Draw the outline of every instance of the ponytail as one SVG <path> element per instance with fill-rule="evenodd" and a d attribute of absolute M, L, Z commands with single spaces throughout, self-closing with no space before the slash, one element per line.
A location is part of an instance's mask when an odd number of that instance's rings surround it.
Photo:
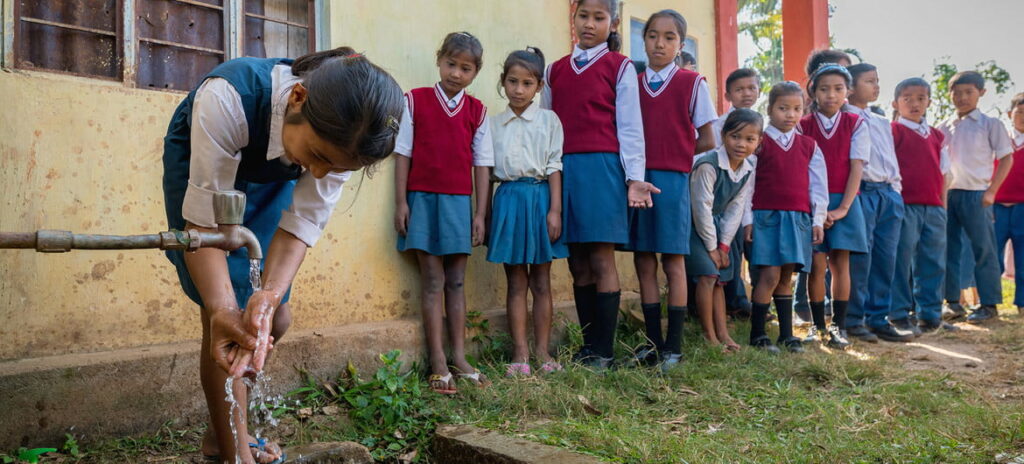
<path fill-rule="evenodd" d="M 607 41 L 608 49 L 613 52 L 617 52 L 621 50 L 621 39 L 620 34 L 616 31 L 612 31 L 609 35 Z"/>

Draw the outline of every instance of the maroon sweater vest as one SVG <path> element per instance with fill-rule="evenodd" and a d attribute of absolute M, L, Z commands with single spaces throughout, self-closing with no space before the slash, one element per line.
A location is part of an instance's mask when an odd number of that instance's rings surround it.
<path fill-rule="evenodd" d="M 472 142 L 477 129 L 486 122 L 486 109 L 480 101 L 466 93 L 455 110 L 448 110 L 445 96 L 435 87 L 425 87 L 411 90 L 408 95 L 414 130 L 410 173 L 409 173 L 407 190 L 446 194 L 471 195 L 473 190 L 472 177 L 473 157 Z"/>
<path fill-rule="evenodd" d="M 898 122 L 893 122 L 892 127 L 895 151 L 902 179 L 902 196 L 905 204 L 943 206 L 942 193 L 944 181 L 944 177 L 941 171 L 941 152 L 944 136 L 940 131 L 934 128 L 930 128 L 930 134 L 926 137 Z"/>
<path fill-rule="evenodd" d="M 650 89 L 644 72 L 639 73 L 640 101 L 643 122 L 646 151 L 646 168 L 689 173 L 692 169 L 696 146 L 696 131 L 692 119 L 692 114 L 696 103 L 697 85 L 705 78 L 695 72 L 677 68 L 656 91 Z"/>
<path fill-rule="evenodd" d="M 852 137 L 855 130 L 862 122 L 858 116 L 847 112 L 841 112 L 839 119 L 830 133 L 826 133 L 814 113 L 808 114 L 801 119 L 799 127 L 802 134 L 811 137 L 817 144 L 824 156 L 828 177 L 828 193 L 845 193 L 846 186 L 850 171 L 850 151 L 852 143 Z"/>
<path fill-rule="evenodd" d="M 758 153 L 755 174 L 755 188 L 752 199 L 752 210 L 774 210 L 810 213 L 810 164 L 816 145 L 813 139 L 796 133 L 788 148 L 780 146 L 776 141 L 767 135 L 763 137 L 762 144 Z"/>
<path fill-rule="evenodd" d="M 616 83 L 631 64 L 630 60 L 622 54 L 605 50 L 593 58 L 582 68 L 577 68 L 570 54 L 552 64 L 549 71 L 548 82 L 550 86 L 552 110 L 559 116 L 564 132 L 564 154 L 599 152 L 608 153 L 620 153 L 616 125 Z"/>
<path fill-rule="evenodd" d="M 1013 164 L 1007 177 L 996 194 L 995 201 L 998 203 L 1006 203 L 1010 204 L 1017 203 L 1024 203 L 1024 146 L 1016 147 L 1016 151 L 1011 155 L 1013 158 Z M 998 167 L 998 160 L 995 166 Z"/>

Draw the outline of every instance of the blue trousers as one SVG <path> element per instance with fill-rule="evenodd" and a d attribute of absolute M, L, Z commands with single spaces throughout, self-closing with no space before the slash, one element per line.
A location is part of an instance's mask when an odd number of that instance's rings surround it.
<path fill-rule="evenodd" d="M 1012 205 L 994 205 L 995 219 L 996 247 L 997 256 L 1001 256 L 1008 240 L 1012 243 L 1013 250 L 1016 289 L 1013 304 L 1019 308 L 1024 306 L 1024 204 L 1014 204 Z M 1003 261 L 999 259 L 1001 270 Z"/>
<path fill-rule="evenodd" d="M 945 285 L 945 300 L 958 303 L 962 287 L 961 270 L 963 248 L 969 245 L 977 261 L 974 272 L 980 299 L 982 305 L 997 305 L 1002 303 L 1000 269 L 996 251 L 993 213 L 991 208 L 982 208 L 983 191 L 972 191 L 955 189 L 948 192 L 947 229 L 947 262 Z M 965 232 L 969 243 L 964 244 L 961 232 Z"/>
<path fill-rule="evenodd" d="M 866 324 L 871 327 L 886 326 L 892 302 L 891 288 L 896 265 L 896 254 L 904 217 L 904 205 L 901 195 L 887 183 L 862 182 L 860 198 L 868 241 L 868 252 L 862 254 L 850 253 L 851 296 L 846 321 L 847 327 L 854 327 Z"/>
<path fill-rule="evenodd" d="M 946 210 L 940 206 L 918 205 L 906 205 L 899 245 L 896 255 L 896 266 L 892 289 L 892 308 L 888 316 L 894 320 L 908 317 L 910 309 L 915 309 L 919 320 L 934 323 L 941 321 L 942 296 L 946 265 L 947 217 Z"/>

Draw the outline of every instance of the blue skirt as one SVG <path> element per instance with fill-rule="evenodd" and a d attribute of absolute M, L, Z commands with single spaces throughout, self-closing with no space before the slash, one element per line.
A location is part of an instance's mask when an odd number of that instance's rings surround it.
<path fill-rule="evenodd" d="M 693 278 L 704 276 L 717 276 L 720 283 L 728 282 L 734 279 L 739 267 L 739 263 L 742 258 L 741 250 L 731 249 L 729 254 L 730 262 L 729 266 L 723 269 L 719 269 L 711 259 L 704 243 L 694 229 L 690 234 L 690 252 L 685 261 L 687 275 Z M 716 218 L 716 229 L 718 225 L 718 218 Z M 742 229 L 736 233 L 742 234 Z"/>
<path fill-rule="evenodd" d="M 431 255 L 440 256 L 455 254 L 470 254 L 472 246 L 471 229 L 472 216 L 470 195 L 456 195 L 414 191 L 407 193 L 407 200 L 410 210 L 410 216 L 407 227 L 407 235 L 398 237 L 397 249 L 401 251 L 414 250 L 421 250 Z"/>
<path fill-rule="evenodd" d="M 654 196 L 654 207 L 647 209 L 629 209 L 630 234 L 628 243 L 622 249 L 626 251 L 663 253 L 685 255 L 690 254 L 690 238 L 691 222 L 689 174 L 675 171 L 647 169 L 645 179 L 660 189 L 662 193 Z"/>
<path fill-rule="evenodd" d="M 246 195 L 246 204 L 242 225 L 252 231 L 258 240 L 265 257 L 269 248 L 271 240 L 277 229 L 283 211 L 289 208 L 292 202 L 292 195 L 296 181 L 286 181 L 275 183 L 262 184 L 250 183 L 238 180 L 234 187 Z M 164 190 L 165 204 L 169 228 L 183 230 L 186 222 L 182 215 L 182 206 L 188 178 L 188 160 L 183 163 L 165 157 Z M 250 262 L 247 249 L 241 248 L 227 254 L 227 265 L 238 308 L 244 308 L 253 291 L 249 279 Z M 203 305 L 199 292 L 192 280 L 184 261 L 184 251 L 167 251 L 166 255 L 175 267 L 182 288 L 188 297 L 197 304 Z M 281 301 L 285 303 L 290 299 L 290 287 Z M 261 270 L 265 261 L 261 261 Z"/>
<path fill-rule="evenodd" d="M 605 243 L 624 244 L 628 241 L 629 235 L 627 208 L 627 190 L 624 172 L 619 155 L 614 153 L 578 153 L 563 155 L 563 233 L 566 243 Z"/>
<path fill-rule="evenodd" d="M 834 223 L 832 227 L 825 230 L 825 238 L 822 244 L 815 246 L 814 252 L 825 253 L 835 250 L 847 250 L 854 253 L 866 253 L 868 249 L 867 234 L 864 214 L 861 205 L 859 196 L 854 198 L 846 217 Z M 832 210 L 838 207 L 842 201 L 843 193 L 830 193 L 828 210 Z"/>
<path fill-rule="evenodd" d="M 516 265 L 525 264 L 543 264 L 568 256 L 568 249 L 564 239 L 564 233 L 552 244 L 547 227 L 547 216 L 550 206 L 550 195 L 549 184 L 545 181 L 529 178 L 522 178 L 516 181 L 508 181 L 501 183 L 494 196 L 487 260 L 492 262 Z"/>
<path fill-rule="evenodd" d="M 752 255 L 750 259 L 751 264 L 757 266 L 781 266 L 787 264 L 796 264 L 794 271 L 809 270 L 812 258 L 812 219 L 810 214 L 801 212 L 772 210 L 754 210 Z"/>

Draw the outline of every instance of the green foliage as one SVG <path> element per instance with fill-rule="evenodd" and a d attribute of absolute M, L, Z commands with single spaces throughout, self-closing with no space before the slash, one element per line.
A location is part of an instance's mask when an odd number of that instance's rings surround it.
<path fill-rule="evenodd" d="M 946 56 L 934 63 L 931 79 L 932 93 L 932 104 L 931 109 L 934 116 L 933 120 L 937 122 L 952 116 L 955 111 L 950 95 L 949 81 L 959 70 L 956 65 L 949 63 L 950 57 Z M 990 92 L 994 90 L 997 96 L 1003 96 L 1015 85 L 1008 71 L 1001 67 L 993 60 L 989 60 L 977 64 L 974 69 L 986 79 L 986 88 Z M 996 113 L 1001 112 L 997 106 Z"/>
<path fill-rule="evenodd" d="M 34 448 L 32 449 L 20 448 L 18 452 L 18 460 L 23 462 L 32 463 L 38 463 L 41 455 L 49 453 L 55 452 L 58 450 L 54 448 Z"/>
<path fill-rule="evenodd" d="M 401 352 L 396 349 L 379 356 L 383 366 L 378 369 L 373 378 L 367 381 L 361 380 L 353 366 L 349 364 L 347 384 L 343 388 L 341 396 L 349 407 L 349 415 L 361 437 L 362 444 L 372 450 L 373 457 L 377 460 L 388 460 L 411 450 L 417 450 L 419 457 L 429 444 L 440 417 L 424 397 L 423 385 L 415 369 L 402 373 L 402 363 L 399 359 Z"/>
<path fill-rule="evenodd" d="M 65 434 L 66 439 L 61 449 L 62 452 L 70 455 L 77 458 L 82 456 L 79 447 L 77 440 L 74 436 L 69 433 Z"/>
<path fill-rule="evenodd" d="M 768 91 L 773 84 L 782 81 L 784 77 L 782 45 L 782 23 L 781 0 L 740 0 L 738 4 L 738 10 L 742 19 L 738 26 L 738 31 L 742 34 L 748 34 L 752 39 L 755 46 L 758 50 L 756 54 L 745 61 L 744 66 L 754 69 L 760 74 L 763 93 Z"/>
<path fill-rule="evenodd" d="M 469 362 L 473 364 L 484 363 L 500 363 L 506 361 L 511 344 L 510 334 L 504 332 L 492 336 L 489 322 L 480 311 L 468 311 L 466 317 L 466 326 L 471 335 L 470 341 L 478 345 L 478 357 L 467 356 Z"/>

